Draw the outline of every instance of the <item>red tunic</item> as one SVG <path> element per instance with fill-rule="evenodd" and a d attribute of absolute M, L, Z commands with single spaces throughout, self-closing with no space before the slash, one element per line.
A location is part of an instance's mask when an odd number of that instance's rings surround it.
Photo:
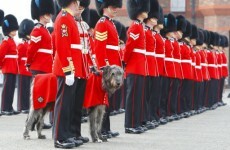
<path fill-rule="evenodd" d="M 191 62 L 192 66 L 192 74 L 193 72 L 192 76 L 192 80 L 197 81 L 197 73 L 195 68 L 196 64 L 196 55 L 194 50 L 193 52 L 193 50 L 190 46 L 191 52 L 191 56 L 192 64 Z"/>
<path fill-rule="evenodd" d="M 183 76 L 181 64 L 181 51 L 178 41 L 174 40 L 172 43 L 174 50 L 173 49 L 173 54 L 175 69 L 176 78 L 182 79 L 184 78 Z"/>
<path fill-rule="evenodd" d="M 222 54 L 222 73 L 223 77 L 227 77 L 228 75 L 228 70 L 227 57 L 225 53 L 223 51 Z"/>
<path fill-rule="evenodd" d="M 175 68 L 173 56 L 173 48 L 172 41 L 168 39 L 166 39 L 165 42 L 165 72 L 164 76 L 172 78 L 175 78 L 176 76 L 175 72 Z"/>
<path fill-rule="evenodd" d="M 95 29 L 95 35 L 94 40 L 95 38 L 94 45 L 95 52 L 98 62 L 99 68 L 103 67 L 106 65 L 106 61 L 108 61 L 109 65 L 116 65 L 121 66 L 121 60 L 119 43 L 119 39 L 117 31 L 115 26 L 113 22 L 109 17 L 105 16 L 103 16 L 97 23 Z"/>
<path fill-rule="evenodd" d="M 40 71 L 48 73 L 52 72 L 53 56 L 53 52 L 52 39 L 50 34 L 47 28 L 45 28 L 45 26 L 39 23 L 37 24 L 36 24 L 32 32 L 31 33 L 31 41 L 30 41 L 27 53 L 27 61 L 26 63 L 31 65 L 30 68 L 32 70 Z"/>
<path fill-rule="evenodd" d="M 184 78 L 184 79 L 193 80 L 192 64 L 190 63 L 192 63 L 191 56 L 191 50 L 189 46 L 184 43 L 180 43 L 179 46 L 180 44 L 181 54 L 181 65 Z"/>
<path fill-rule="evenodd" d="M 210 77 L 210 78 L 217 79 L 218 79 L 217 72 L 217 67 L 215 54 L 214 53 L 216 52 L 211 51 L 207 51 L 207 57 L 208 65 L 208 69 Z"/>
<path fill-rule="evenodd" d="M 127 39 L 125 51 L 124 56 L 124 61 L 126 64 L 126 73 L 129 74 L 134 74 L 146 76 L 147 74 L 146 65 L 147 67 L 146 54 L 146 46 L 145 33 L 144 28 L 142 23 L 138 21 L 133 21 L 128 30 L 127 35 Z"/>
<path fill-rule="evenodd" d="M 28 48 L 28 41 L 23 41 L 17 46 L 18 52 L 18 57 L 19 73 L 20 75 L 31 76 L 32 76 L 31 72 L 29 72 L 26 68 L 25 64 L 26 64 L 27 57 L 26 56 Z"/>
<path fill-rule="evenodd" d="M 202 71 L 201 66 L 201 57 L 199 53 L 199 51 L 196 51 L 195 55 L 196 59 L 196 63 L 195 68 L 197 76 L 196 81 L 201 82 L 203 81 Z"/>
<path fill-rule="evenodd" d="M 199 52 L 201 59 L 201 66 L 202 72 L 203 80 L 209 80 L 210 79 L 208 69 L 207 55 L 205 51 L 206 50 L 200 50 Z"/>
<path fill-rule="evenodd" d="M 163 37 L 158 33 L 154 32 L 154 36 L 156 40 L 156 44 L 155 55 L 157 62 L 157 66 L 159 74 L 159 75 L 163 76 L 161 75 L 164 75 L 165 60 L 164 62 L 165 55 L 165 45 Z"/>
<path fill-rule="evenodd" d="M 83 61 L 82 48 L 83 48 L 81 43 L 80 42 L 80 38 L 78 28 L 75 20 L 73 16 L 68 12 L 64 10 L 62 10 L 57 17 L 55 23 L 55 27 L 54 27 L 56 54 L 54 60 L 53 73 L 58 76 L 65 76 L 64 72 L 65 73 L 68 74 L 72 71 L 75 70 L 75 77 L 84 78 L 86 78 L 85 67 L 84 67 L 86 62 Z"/>
<path fill-rule="evenodd" d="M 18 57 L 16 47 L 16 45 L 13 39 L 14 38 L 11 38 L 7 36 L 2 42 L 2 44 L 0 46 L 0 68 L 4 74 L 6 73 L 17 74 L 18 72 L 18 65 L 17 61 Z"/>
<path fill-rule="evenodd" d="M 216 52 L 217 60 L 218 74 L 219 72 L 218 76 L 219 74 L 219 79 L 223 77 L 222 68 L 222 60 L 223 62 L 222 58 L 222 54 L 220 52 Z"/>
<path fill-rule="evenodd" d="M 151 76 L 157 76 L 159 75 L 158 71 L 157 64 L 155 56 L 156 41 L 153 35 L 153 31 L 148 27 L 145 27 L 146 43 L 146 51 L 147 65 L 148 75 Z"/>

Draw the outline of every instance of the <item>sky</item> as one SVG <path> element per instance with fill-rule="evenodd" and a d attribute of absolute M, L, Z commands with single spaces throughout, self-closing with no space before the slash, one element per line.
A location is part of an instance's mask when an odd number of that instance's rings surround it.
<path fill-rule="evenodd" d="M 12 14 L 17 18 L 19 25 L 23 19 L 31 19 L 31 10 L 30 6 L 31 0 L 0 0 L 0 9 L 2 9 L 4 11 L 5 15 Z M 15 39 L 17 42 L 20 41 L 17 36 Z M 52 25 L 47 25 L 50 26 Z"/>

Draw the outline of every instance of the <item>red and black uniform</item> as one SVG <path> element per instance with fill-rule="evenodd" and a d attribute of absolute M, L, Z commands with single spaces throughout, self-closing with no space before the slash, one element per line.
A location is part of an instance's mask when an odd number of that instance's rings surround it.
<path fill-rule="evenodd" d="M 12 107 L 13 102 L 15 87 L 16 80 L 16 76 L 18 72 L 18 56 L 16 48 L 16 45 L 12 37 L 6 36 L 1 45 L 0 46 L 0 68 L 2 71 L 4 78 L 3 83 L 2 98 L 1 111 L 12 112 L 13 110 L 13 105 Z"/>
<path fill-rule="evenodd" d="M 179 94 L 180 100 L 178 106 L 179 107 L 178 109 L 179 113 L 183 113 L 189 111 L 190 111 L 191 106 L 190 106 L 192 99 L 192 85 L 193 81 L 192 73 L 193 75 L 192 64 L 192 60 L 191 56 L 192 50 L 191 52 L 190 46 L 183 42 L 180 42 L 179 45 L 180 45 L 181 53 L 181 61 L 182 73 L 184 78 L 182 81 L 182 85 Z"/>
<path fill-rule="evenodd" d="M 221 93 L 222 95 L 221 91 L 221 87 L 222 85 L 221 80 L 223 76 L 222 65 L 222 61 L 223 61 L 221 52 L 217 51 L 216 54 L 217 60 L 218 74 L 219 75 L 218 84 L 217 98 L 217 102 L 220 102 L 221 100 Z"/>
<path fill-rule="evenodd" d="M 84 57 L 82 51 L 83 46 L 80 41 L 80 37 L 79 32 L 76 21 L 72 15 L 67 11 L 63 9 L 59 14 L 56 19 L 54 27 L 55 41 L 56 54 L 55 55 L 53 69 L 53 73 L 57 76 L 58 80 L 58 92 L 56 101 L 55 105 L 54 116 L 54 140 L 60 140 L 58 141 L 66 140 L 69 138 L 77 137 L 81 135 L 81 113 L 84 97 L 86 81 L 85 62 L 83 61 Z M 65 75 L 69 75 L 74 73 L 75 79 L 74 83 L 71 87 L 65 84 Z"/>
<path fill-rule="evenodd" d="M 27 53 L 29 42 L 28 40 L 23 39 L 21 43 L 17 46 L 18 52 L 18 64 L 19 68 L 18 83 L 18 101 L 17 106 L 18 104 L 18 110 L 29 110 L 30 104 L 30 88 L 32 76 L 31 72 L 30 72 L 26 69 Z"/>
<path fill-rule="evenodd" d="M 200 104 L 203 108 L 206 104 L 206 100 L 205 98 L 208 92 L 208 88 L 207 84 L 210 79 L 208 69 L 207 54 L 206 50 L 200 50 L 199 52 L 201 59 L 201 67 L 203 79 L 203 82 L 201 84 L 201 102 Z"/>
<path fill-rule="evenodd" d="M 165 63 L 163 79 L 162 84 L 162 89 L 161 104 L 161 108 L 160 112 L 162 117 L 167 117 L 165 116 L 170 115 L 170 107 L 172 91 L 173 81 L 176 77 L 175 70 L 174 60 L 173 56 L 173 52 L 174 48 L 172 44 L 174 41 L 174 39 L 170 38 L 172 39 L 165 38 Z"/>
<path fill-rule="evenodd" d="M 208 95 L 207 97 L 208 101 L 208 105 L 206 105 L 210 107 L 215 103 L 217 95 L 216 92 L 217 94 L 218 80 L 218 70 L 217 61 L 216 57 L 215 50 L 209 50 L 211 51 L 207 51 L 208 70 L 209 71 L 210 79 L 209 83 L 208 84 Z"/>
<path fill-rule="evenodd" d="M 127 84 L 126 101 L 125 122 L 125 128 L 136 128 L 142 125 L 142 121 L 144 120 L 143 116 L 145 116 L 142 108 L 144 108 L 145 100 L 144 94 L 145 92 L 145 77 L 147 74 L 146 65 L 147 67 L 146 56 L 146 41 L 144 28 L 143 23 L 138 20 L 134 20 L 136 21 L 133 21 L 128 30 L 127 34 L 127 38 L 126 47 L 124 55 L 124 61 L 126 64 L 126 68 L 127 78 L 126 80 Z"/>
<path fill-rule="evenodd" d="M 222 59 L 222 65 L 221 63 L 222 70 L 222 76 L 220 80 L 220 97 L 219 97 L 221 102 L 222 102 L 223 90 L 225 82 L 225 78 L 228 77 L 228 70 L 227 57 L 225 53 L 224 52 L 220 52 Z"/>
<path fill-rule="evenodd" d="M 197 110 L 201 108 L 201 84 L 203 80 L 202 72 L 201 63 L 201 57 L 199 53 L 199 51 L 195 51 L 195 59 L 196 57 L 195 64 L 196 62 L 195 67 L 197 77 L 195 81 L 194 82 L 194 108 L 193 106 L 194 110 Z"/>
<path fill-rule="evenodd" d="M 146 84 L 145 91 L 145 95 L 147 104 L 147 108 L 145 108 L 149 111 L 147 113 L 148 117 L 148 121 L 159 120 L 159 118 L 157 112 L 159 108 L 160 100 L 160 79 L 158 69 L 157 61 L 155 55 L 156 45 L 155 32 L 147 26 L 145 27 L 146 43 L 146 55 L 147 61 L 148 75 L 145 80 L 145 86 Z"/>
<path fill-rule="evenodd" d="M 94 49 L 98 63 L 98 67 L 101 69 L 107 65 L 116 65 L 121 67 L 121 60 L 119 42 L 119 37 L 116 28 L 115 24 L 114 24 L 112 19 L 106 16 L 102 16 L 99 20 L 96 25 L 94 31 L 95 31 L 95 35 L 94 39 L 95 39 L 94 45 Z M 122 97 L 121 96 L 121 89 L 120 89 L 109 98 L 109 105 L 113 107 L 107 107 L 105 117 L 103 121 L 102 128 L 102 132 L 106 132 L 110 131 L 110 120 L 109 116 L 110 112 L 114 109 L 115 102 L 116 100 L 120 101 Z M 106 100 L 106 94 L 104 99 L 102 99 L 104 104 L 108 103 L 103 101 Z M 99 82 L 102 79 L 98 79 Z"/>
<path fill-rule="evenodd" d="M 50 73 L 52 72 L 53 56 L 53 52 L 52 39 L 50 34 L 48 30 L 45 26 L 40 23 L 37 23 L 31 33 L 31 38 L 28 49 L 27 54 L 27 62 L 26 62 L 30 69 L 33 75 L 35 75 L 38 73 Z"/>

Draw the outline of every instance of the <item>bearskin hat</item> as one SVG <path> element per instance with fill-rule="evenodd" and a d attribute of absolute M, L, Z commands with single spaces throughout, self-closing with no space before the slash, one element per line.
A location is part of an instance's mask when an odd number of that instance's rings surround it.
<path fill-rule="evenodd" d="M 148 14 L 148 19 L 153 18 L 159 19 L 160 8 L 158 0 L 150 0 L 150 10 Z"/>
<path fill-rule="evenodd" d="M 219 34 L 217 32 L 213 33 L 215 34 L 214 46 L 219 46 L 220 42 Z"/>
<path fill-rule="evenodd" d="M 161 6 L 159 6 L 159 13 L 158 24 L 163 24 L 164 22 L 164 17 L 163 10 Z"/>
<path fill-rule="evenodd" d="M 80 0 L 80 6 L 84 7 L 85 8 L 89 7 L 90 3 L 90 0 Z"/>
<path fill-rule="evenodd" d="M 136 20 L 138 15 L 143 12 L 147 12 L 147 14 L 150 10 L 150 0 L 127 0 L 127 8 L 128 14 L 130 18 L 130 19 L 135 20 Z"/>
<path fill-rule="evenodd" d="M 207 43 L 207 31 L 206 30 L 202 30 L 204 38 L 204 43 Z"/>
<path fill-rule="evenodd" d="M 201 29 L 199 29 L 198 32 L 198 36 L 196 41 L 196 45 L 203 45 L 204 41 L 204 37 L 203 33 Z"/>
<path fill-rule="evenodd" d="M 228 47 L 229 45 L 229 40 L 226 35 L 225 37 L 224 35 L 225 41 L 224 47 Z"/>
<path fill-rule="evenodd" d="M 163 32 L 166 34 L 167 33 L 176 31 L 176 19 L 170 12 L 169 14 L 164 16 L 164 27 Z"/>
<path fill-rule="evenodd" d="M 54 0 L 54 13 L 52 17 L 52 22 L 54 23 L 56 19 L 57 16 L 61 10 L 61 8 L 58 4 L 56 0 Z"/>
<path fill-rule="evenodd" d="M 182 31 L 183 34 L 186 30 L 187 22 L 184 16 L 180 15 L 176 17 L 176 21 L 177 31 Z"/>
<path fill-rule="evenodd" d="M 0 27 L 1 27 L 3 22 L 4 16 L 4 11 L 0 9 Z"/>
<path fill-rule="evenodd" d="M 83 22 L 84 20 L 89 26 L 90 20 L 90 10 L 87 6 L 82 13 L 81 15 L 82 17 Z"/>
<path fill-rule="evenodd" d="M 215 45 L 215 36 L 214 32 L 210 31 L 209 30 L 210 36 L 209 45 Z"/>
<path fill-rule="evenodd" d="M 90 28 L 95 28 L 95 27 L 97 23 L 100 18 L 100 17 L 95 9 L 90 9 L 90 20 L 89 24 Z"/>
<path fill-rule="evenodd" d="M 192 33 L 190 37 L 190 39 L 197 39 L 198 35 L 198 30 L 195 24 L 194 26 L 192 23 L 191 27 L 192 25 Z"/>
<path fill-rule="evenodd" d="M 126 42 L 127 38 L 126 33 L 126 27 L 122 24 L 121 32 L 119 36 L 122 41 L 125 42 Z"/>
<path fill-rule="evenodd" d="M 187 22 L 186 29 L 183 33 L 183 38 L 190 37 L 192 33 L 192 28 L 191 24 L 187 19 L 186 22 Z"/>
<path fill-rule="evenodd" d="M 122 0 L 95 0 L 96 8 L 97 11 L 100 17 L 101 16 L 103 15 L 103 9 L 109 7 L 107 6 L 112 6 L 120 8 L 122 7 Z"/>
<path fill-rule="evenodd" d="M 11 32 L 17 30 L 18 30 L 19 26 L 18 27 L 18 22 L 15 16 L 10 14 L 4 17 L 2 29 L 5 36 L 6 36 Z"/>
<path fill-rule="evenodd" d="M 225 47 L 225 40 L 226 40 L 224 36 L 222 35 L 220 35 L 220 45 L 221 47 Z"/>
<path fill-rule="evenodd" d="M 77 0 L 57 0 L 58 4 L 61 8 L 64 8 L 68 6 L 71 2 L 75 2 Z"/>
<path fill-rule="evenodd" d="M 32 19 L 34 19 L 39 20 L 39 17 L 46 14 L 54 14 L 54 5 L 53 0 L 32 0 L 31 3 L 31 13 Z"/>
<path fill-rule="evenodd" d="M 18 34 L 19 38 L 26 38 L 26 36 L 30 35 L 30 34 L 32 31 L 34 27 L 34 22 L 33 21 L 28 19 L 24 19 L 21 23 L 19 27 Z"/>
<path fill-rule="evenodd" d="M 122 28 L 122 24 L 118 21 L 117 20 L 113 20 L 114 24 L 115 24 L 118 35 L 120 36 Z"/>

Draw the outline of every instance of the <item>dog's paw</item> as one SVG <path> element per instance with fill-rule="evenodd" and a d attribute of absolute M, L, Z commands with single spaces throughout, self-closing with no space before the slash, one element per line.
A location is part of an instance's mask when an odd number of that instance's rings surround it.
<path fill-rule="evenodd" d="M 30 140 L 30 136 L 28 135 L 23 135 L 24 140 Z"/>
<path fill-rule="evenodd" d="M 46 136 L 44 135 L 40 135 L 39 134 L 38 139 L 46 139 Z"/>
<path fill-rule="evenodd" d="M 102 140 L 98 139 L 94 139 L 93 142 L 96 143 L 102 143 Z"/>

